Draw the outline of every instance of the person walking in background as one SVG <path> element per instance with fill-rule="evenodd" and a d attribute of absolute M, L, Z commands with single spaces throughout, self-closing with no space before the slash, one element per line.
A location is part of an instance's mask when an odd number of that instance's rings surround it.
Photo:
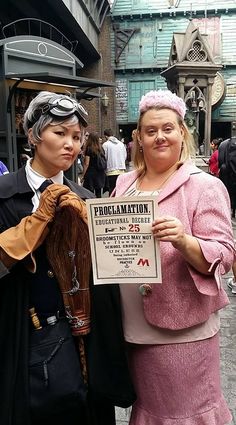
<path fill-rule="evenodd" d="M 86 131 L 81 140 L 81 145 L 79 153 L 77 158 L 77 162 L 78 180 L 78 184 L 81 185 L 81 176 L 83 175 L 84 167 L 84 153 L 85 145 L 86 145 L 89 134 L 88 131 L 87 133 Z"/>
<path fill-rule="evenodd" d="M 137 130 L 135 128 L 132 132 L 132 137 L 131 141 L 128 142 L 127 147 L 127 160 L 129 164 L 130 166 L 132 161 L 133 155 L 133 147 L 135 143 L 135 139 Z"/>
<path fill-rule="evenodd" d="M 128 147 L 129 141 L 129 139 L 126 135 L 125 137 L 121 139 L 121 140 L 124 145 L 125 146 L 127 155 L 126 156 L 126 170 L 128 165 L 129 167 L 129 162 L 130 158 L 129 154 L 130 154 Z"/>
<path fill-rule="evenodd" d="M 232 218 L 235 218 L 236 194 L 235 186 L 236 182 L 236 176 L 234 172 L 236 165 L 236 159 L 234 153 L 234 146 L 236 146 L 236 141 L 235 137 L 235 138 L 223 140 L 218 149 L 219 153 L 218 157 L 219 173 L 219 177 L 225 185 L 229 193 L 230 198 L 231 202 L 231 212 Z M 236 262 L 233 263 L 232 270 L 233 276 L 227 279 L 226 283 L 230 290 L 232 295 L 236 295 Z M 227 152 L 230 146 L 231 142 L 233 147 L 232 156 L 230 152 Z"/>
<path fill-rule="evenodd" d="M 84 162 L 83 173 L 81 177 L 81 182 L 85 188 L 89 189 L 91 192 L 95 193 L 96 197 L 101 198 L 102 194 L 102 190 L 105 185 L 107 161 L 106 160 L 105 155 L 102 144 L 100 143 L 98 134 L 94 133 L 90 133 L 87 139 L 84 149 Z"/>
<path fill-rule="evenodd" d="M 111 284 L 109 288 L 94 287 L 91 278 L 91 267 L 86 207 L 84 200 L 95 196 L 91 192 L 66 178 L 63 172 L 69 169 L 77 158 L 87 121 L 87 112 L 75 99 L 66 95 L 49 92 L 41 92 L 31 101 L 24 117 L 24 129 L 34 156 L 19 171 L 0 177 L 0 274 L 1 286 L 0 309 L 0 332 L 4 347 L 0 353 L 1 396 L 0 405 L 0 423 L 11 425 L 38 425 L 44 424 L 71 425 L 115 425 L 115 406 L 128 407 L 134 399 L 124 348 L 118 288 Z M 57 262 L 52 261 L 54 251 Z M 60 219 L 62 211 L 65 219 Z M 47 344 L 43 341 L 47 335 Z"/>
<path fill-rule="evenodd" d="M 1 161 L 0 162 L 0 175 L 8 174 L 9 172 L 9 171 L 5 164 Z"/>
<path fill-rule="evenodd" d="M 226 187 L 228 191 L 230 197 L 231 205 L 231 214 L 232 218 L 235 218 L 236 202 L 236 137 L 232 137 L 225 140 L 220 144 L 218 151 L 219 177 Z"/>
<path fill-rule="evenodd" d="M 125 145 L 113 135 L 113 131 L 110 129 L 104 129 L 104 135 L 107 140 L 103 143 L 103 147 L 107 161 L 107 168 L 106 172 L 108 185 L 109 189 L 109 196 L 115 188 L 116 181 L 118 176 L 126 171 L 126 161 L 127 153 Z"/>
<path fill-rule="evenodd" d="M 219 139 L 213 139 L 210 144 L 212 150 L 212 154 L 209 159 L 208 163 L 209 167 L 209 170 L 210 174 L 215 175 L 213 176 L 219 177 L 219 173 L 218 154 L 218 150 L 220 145 L 223 140 L 222 138 L 217 138 Z"/>
<path fill-rule="evenodd" d="M 139 105 L 139 118 L 137 126 L 137 136 L 134 148 L 134 171 L 118 176 L 114 196 L 155 196 L 158 203 L 158 215 L 152 224 L 153 237 L 159 242 L 161 258 L 162 284 L 156 284 L 128 285 L 120 284 L 123 313 L 123 322 L 125 337 L 128 344 L 129 362 L 137 397 L 132 409 L 130 425 L 148 424 L 153 425 L 194 425 L 200 424 L 223 425 L 230 423 L 232 418 L 221 390 L 220 381 L 219 330 L 219 310 L 225 307 L 229 302 L 227 295 L 222 286 L 222 274 L 229 272 L 235 257 L 234 242 L 230 214 L 230 204 L 228 194 L 222 182 L 194 166 L 190 158 L 194 153 L 193 140 L 184 121 L 186 106 L 182 99 L 168 90 L 150 91 L 141 98 Z"/>
<path fill-rule="evenodd" d="M 89 136 L 89 132 L 87 130 L 84 134 L 83 139 L 81 141 L 81 152 L 84 152 L 85 147 Z"/>

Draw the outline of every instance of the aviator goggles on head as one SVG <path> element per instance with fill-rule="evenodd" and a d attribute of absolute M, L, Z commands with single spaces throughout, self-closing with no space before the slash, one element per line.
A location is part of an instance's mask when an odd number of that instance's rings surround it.
<path fill-rule="evenodd" d="M 77 116 L 84 127 L 88 126 L 87 120 L 88 114 L 84 107 L 79 103 L 73 99 L 68 97 L 61 97 L 49 102 L 45 104 L 40 107 L 34 112 L 32 120 L 30 122 L 30 126 L 33 126 L 37 122 L 39 118 L 43 115 L 49 114 L 58 119 L 63 118 L 61 119 L 66 119 L 73 115 Z"/>

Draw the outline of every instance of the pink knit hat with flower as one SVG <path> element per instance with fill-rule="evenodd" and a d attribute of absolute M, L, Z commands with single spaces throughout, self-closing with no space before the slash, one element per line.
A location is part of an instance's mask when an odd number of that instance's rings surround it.
<path fill-rule="evenodd" d="M 168 108 L 173 110 L 177 112 L 183 120 L 186 112 L 186 107 L 185 103 L 182 98 L 181 98 L 175 94 L 168 90 L 161 90 L 155 91 L 153 90 L 143 95 L 139 103 L 139 112 L 141 113 L 145 112 L 149 109 L 157 107 L 158 108 Z"/>

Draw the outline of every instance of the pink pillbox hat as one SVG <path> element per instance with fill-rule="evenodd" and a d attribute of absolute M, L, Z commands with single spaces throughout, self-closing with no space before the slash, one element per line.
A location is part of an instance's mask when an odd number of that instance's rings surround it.
<path fill-rule="evenodd" d="M 173 110 L 177 112 L 183 120 L 186 112 L 186 107 L 185 103 L 182 98 L 181 98 L 175 94 L 168 90 L 156 90 L 158 91 L 153 90 L 143 95 L 139 103 L 139 112 L 142 113 L 147 111 L 148 109 L 157 107 L 158 108 L 168 108 Z"/>

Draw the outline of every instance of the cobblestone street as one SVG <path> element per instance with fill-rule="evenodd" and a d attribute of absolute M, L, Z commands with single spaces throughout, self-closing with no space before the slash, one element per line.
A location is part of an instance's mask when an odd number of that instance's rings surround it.
<path fill-rule="evenodd" d="M 221 311 L 221 361 L 222 381 L 222 385 L 224 392 L 225 397 L 228 402 L 230 408 L 233 416 L 233 420 L 231 425 L 236 425 L 236 295 L 232 295 L 229 289 L 226 284 L 226 277 L 224 280 L 225 288 L 230 300 L 230 305 L 225 309 Z M 232 223 L 234 232 L 234 237 L 236 240 L 236 219 L 232 219 Z M 229 276 L 232 276 L 232 273 L 229 273 Z"/>
<path fill-rule="evenodd" d="M 232 425 L 236 425 L 236 295 L 231 295 L 229 288 L 226 289 L 230 299 L 230 305 L 225 309 L 221 313 L 221 361 L 222 381 L 222 385 L 225 397 L 228 403 L 232 413 L 233 417 Z"/>
<path fill-rule="evenodd" d="M 236 425 L 236 295 L 232 295 L 230 290 L 226 284 L 226 276 L 224 280 L 225 289 L 230 299 L 230 305 L 221 311 L 221 361 L 222 383 L 223 392 L 233 416 L 233 420 L 230 425 Z M 129 409 L 123 409 L 117 408 L 117 425 L 128 425 Z M 234 232 L 236 238 L 236 220 L 233 221 Z M 231 276 L 230 272 L 227 277 Z M 139 425 L 145 425 L 144 423 Z"/>

